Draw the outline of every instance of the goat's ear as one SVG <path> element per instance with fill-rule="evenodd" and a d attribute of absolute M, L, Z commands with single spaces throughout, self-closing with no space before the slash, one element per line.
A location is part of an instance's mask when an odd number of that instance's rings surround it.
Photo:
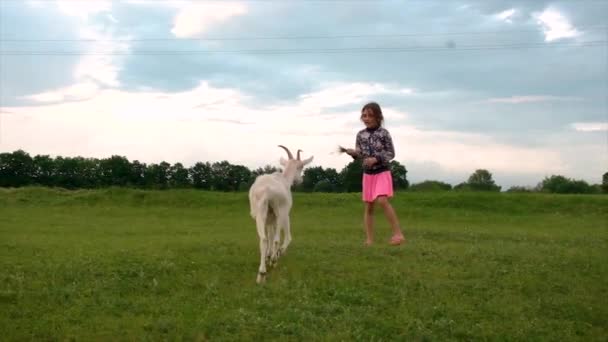
<path fill-rule="evenodd" d="M 303 165 L 306 165 L 313 161 L 314 156 L 312 156 L 302 161 Z"/>
<path fill-rule="evenodd" d="M 287 164 L 287 160 L 283 157 L 280 157 L 280 161 L 279 159 L 281 165 L 284 166 L 288 165 Z"/>

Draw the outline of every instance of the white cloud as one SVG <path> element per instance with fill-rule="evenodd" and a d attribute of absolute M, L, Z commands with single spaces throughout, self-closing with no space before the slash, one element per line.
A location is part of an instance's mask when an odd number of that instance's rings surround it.
<path fill-rule="evenodd" d="M 119 73 L 121 69 L 121 64 L 124 57 L 120 55 L 111 55 L 118 53 L 124 53 L 128 52 L 130 48 L 129 37 L 116 37 L 108 28 L 85 24 L 81 29 L 79 33 L 81 38 L 93 41 L 92 43 L 86 44 L 87 48 L 74 71 L 74 77 L 78 80 L 92 80 L 106 86 L 117 87 L 120 85 L 119 78 Z"/>
<path fill-rule="evenodd" d="M 431 130 L 422 130 L 410 125 L 395 125 L 388 127 L 396 144 L 396 152 L 399 156 L 399 160 L 416 163 L 436 163 L 445 171 L 457 174 L 471 174 L 475 169 L 482 168 L 501 173 L 538 173 L 553 169 L 562 169 L 565 165 L 560 155 L 560 150 L 541 147 L 530 147 L 514 146 L 496 142 L 490 135 L 449 131 Z M 544 158 L 537 158 L 540 154 Z"/>
<path fill-rule="evenodd" d="M 30 7 L 35 8 L 40 8 L 45 6 L 46 5 L 45 2 L 42 2 L 34 0 L 26 0 L 25 3 L 27 5 Z"/>
<path fill-rule="evenodd" d="M 183 7 L 188 4 L 188 1 L 178 0 L 165 0 L 161 1 L 141 0 L 126 0 L 125 3 L 133 5 L 148 6 L 165 7 L 178 8 Z"/>
<path fill-rule="evenodd" d="M 52 91 L 45 92 L 24 97 L 26 99 L 38 102 L 50 102 L 73 101 L 77 101 L 87 99 L 93 97 L 99 89 L 95 83 L 89 82 L 84 83 L 80 83 L 64 88 Z"/>
<path fill-rule="evenodd" d="M 94 15 L 99 13 L 111 11 L 112 7 L 112 1 L 108 0 L 91 0 L 83 1 L 63 0 L 58 0 L 55 2 L 58 7 L 60 11 L 67 15 L 77 17 L 86 20 L 89 16 Z"/>
<path fill-rule="evenodd" d="M 608 123 L 606 122 L 579 122 L 571 124 L 571 127 L 575 130 L 581 132 L 591 132 L 608 131 Z"/>
<path fill-rule="evenodd" d="M 320 101 L 331 94 L 345 95 L 344 89 L 357 90 L 357 96 L 341 99 L 331 105 L 351 103 L 370 91 L 400 91 L 384 85 L 343 84 L 334 88 L 322 89 L 291 104 L 269 108 L 251 107 L 245 104 L 251 99 L 236 89 L 213 87 L 202 81 L 199 86 L 191 90 L 178 93 L 142 92 L 132 93 L 115 89 L 98 89 L 94 96 L 82 101 L 33 107 L 15 107 L 6 109 L 17 114 L 5 118 L 6 136 L 4 141 L 7 148 L 22 148 L 34 153 L 61 154 L 104 157 L 115 153 L 146 162 L 157 162 L 161 160 L 190 164 L 196 161 L 217 161 L 224 160 L 253 167 L 276 163 L 282 152 L 275 146 L 282 143 L 293 149 L 302 149 L 306 155 L 315 155 L 315 164 L 340 169 L 349 162 L 349 158 L 332 154 L 337 145 L 352 146 L 356 132 L 361 128 L 358 111 L 346 112 L 324 108 L 328 111 L 322 118 L 310 114 L 311 100 L 316 109 L 323 106 Z M 489 135 L 422 130 L 403 122 L 409 116 L 403 111 L 388 106 L 383 109 L 389 122 L 387 126 L 393 136 L 399 161 L 417 163 L 434 162 L 447 172 L 458 174 L 469 174 L 477 168 L 486 168 L 497 174 L 525 172 L 538 174 L 550 170 L 562 170 L 564 165 L 559 149 L 519 147 L 496 143 Z M 38 100 L 57 100 L 60 94 L 38 94 Z M 68 94 L 81 93 L 76 89 L 69 89 Z M 18 119 L 25 114 L 31 117 L 27 120 Z M 36 136 L 36 139 L 23 139 L 24 136 Z M 258 146 L 254 149 L 250 147 L 253 140 Z"/>
<path fill-rule="evenodd" d="M 79 37 L 87 41 L 80 60 L 73 71 L 73 76 L 78 84 L 74 87 L 95 82 L 105 86 L 118 87 L 120 84 L 118 79 L 121 68 L 121 56 L 111 55 L 119 52 L 124 53 L 128 51 L 130 46 L 129 37 L 118 37 L 111 31 L 118 21 L 112 14 L 112 0 L 88 0 L 84 1 L 62 0 L 54 1 L 28 1 L 29 5 L 35 8 L 42 9 L 47 6 L 55 6 L 60 12 L 67 16 L 79 18 L 75 28 L 79 33 Z M 47 100 L 53 98 L 62 98 L 60 94 L 65 93 L 65 89 L 56 89 L 43 94 L 38 94 L 36 98 L 40 100 Z M 105 13 L 106 23 L 102 24 L 96 23 L 91 16 L 100 13 Z"/>
<path fill-rule="evenodd" d="M 583 99 L 576 97 L 553 96 L 547 95 L 527 95 L 523 96 L 517 96 L 497 98 L 491 98 L 485 101 L 487 103 L 496 103 L 517 104 L 532 103 L 539 102 L 562 101 L 580 101 Z"/>
<path fill-rule="evenodd" d="M 120 85 L 118 78 L 118 74 L 121 68 L 113 62 L 116 59 L 109 56 L 96 56 L 92 55 L 83 57 L 75 69 L 74 74 L 77 79 L 91 79 L 99 82 L 105 85 L 116 87 Z"/>
<path fill-rule="evenodd" d="M 174 19 L 174 25 L 171 31 L 177 38 L 185 38 L 194 36 L 203 33 L 213 26 L 226 21 L 231 18 L 247 13 L 247 5 L 238 2 L 218 3 L 193 3 L 183 7 Z"/>
<path fill-rule="evenodd" d="M 542 26 L 545 36 L 545 41 L 550 42 L 561 39 L 568 38 L 573 38 L 578 36 L 581 34 L 569 21 L 564 15 L 557 10 L 552 8 L 547 8 L 541 13 L 536 13 L 532 15 L 536 20 L 538 25 Z"/>
<path fill-rule="evenodd" d="M 499 20 L 502 21 L 509 23 L 513 23 L 512 19 L 514 15 L 515 15 L 517 11 L 516 10 L 512 8 L 513 9 L 506 10 L 496 14 L 494 17 Z"/>
<path fill-rule="evenodd" d="M 30 7 L 36 9 L 43 9 L 51 7 L 55 8 L 64 15 L 81 19 L 82 21 L 86 21 L 90 16 L 105 12 L 110 12 L 112 9 L 112 0 L 85 0 L 81 1 L 67 0 L 26 0 L 25 3 Z"/>
<path fill-rule="evenodd" d="M 336 82 L 332 83 L 325 83 L 321 86 L 321 90 L 300 96 L 300 101 L 298 105 L 312 111 L 324 108 L 329 108 L 358 103 L 371 100 L 371 97 L 380 94 L 395 94 L 408 95 L 414 93 L 413 89 L 401 88 L 394 86 L 377 83 L 369 83 L 359 82 L 351 83 Z"/>
<path fill-rule="evenodd" d="M 119 23 L 119 22 L 113 15 L 109 14 L 108 13 L 107 18 L 114 23 Z"/>

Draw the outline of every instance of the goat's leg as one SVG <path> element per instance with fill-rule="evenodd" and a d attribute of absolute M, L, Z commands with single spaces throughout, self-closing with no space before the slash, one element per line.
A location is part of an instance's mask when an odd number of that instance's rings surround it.
<path fill-rule="evenodd" d="M 281 216 L 281 225 L 283 229 L 284 233 L 284 236 L 282 245 L 280 249 L 280 254 L 285 254 L 286 251 L 292 239 L 290 228 L 290 219 L 288 214 L 286 214 Z"/>
<path fill-rule="evenodd" d="M 266 258 L 268 251 L 268 239 L 266 235 L 265 224 L 265 218 L 261 215 L 256 216 L 256 225 L 259 239 L 260 253 L 260 264 L 256 281 L 259 284 L 265 281 L 266 273 L 267 273 L 266 266 Z"/>
<path fill-rule="evenodd" d="M 276 258 L 274 258 L 277 248 L 274 243 L 275 232 L 277 229 L 276 221 L 276 217 L 273 211 L 269 209 L 266 221 L 266 235 L 268 239 L 269 243 L 266 256 L 266 261 L 269 266 L 272 267 L 276 261 Z"/>
<path fill-rule="evenodd" d="M 279 224 L 275 223 L 272 240 L 272 248 L 273 252 L 271 262 L 274 264 L 272 265 L 276 264 L 280 255 L 280 248 L 279 250 L 280 238 L 281 227 Z"/>
<path fill-rule="evenodd" d="M 269 243 L 269 246 L 267 254 L 267 261 L 269 265 L 269 266 L 273 267 L 276 263 L 277 260 L 276 255 L 278 249 L 278 245 L 275 242 L 275 237 L 277 229 L 276 222 L 272 221 L 271 221 L 269 222 L 268 223 L 268 233 L 267 235 Z"/>

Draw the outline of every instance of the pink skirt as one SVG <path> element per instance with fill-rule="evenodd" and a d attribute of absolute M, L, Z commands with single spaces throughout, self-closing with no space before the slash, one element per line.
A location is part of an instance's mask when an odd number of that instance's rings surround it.
<path fill-rule="evenodd" d="M 372 202 L 379 196 L 384 195 L 388 197 L 393 197 L 393 188 L 392 175 L 390 171 L 385 171 L 377 174 L 363 174 L 362 189 L 362 198 L 364 202 Z"/>

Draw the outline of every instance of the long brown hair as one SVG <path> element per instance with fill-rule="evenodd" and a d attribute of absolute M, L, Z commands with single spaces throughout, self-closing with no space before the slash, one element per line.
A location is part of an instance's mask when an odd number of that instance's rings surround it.
<path fill-rule="evenodd" d="M 366 104 L 365 104 L 361 110 L 361 118 L 363 113 L 366 109 L 370 109 L 372 111 L 373 115 L 377 122 L 379 127 L 382 126 L 384 119 L 381 108 L 379 104 L 375 102 L 370 102 Z"/>

